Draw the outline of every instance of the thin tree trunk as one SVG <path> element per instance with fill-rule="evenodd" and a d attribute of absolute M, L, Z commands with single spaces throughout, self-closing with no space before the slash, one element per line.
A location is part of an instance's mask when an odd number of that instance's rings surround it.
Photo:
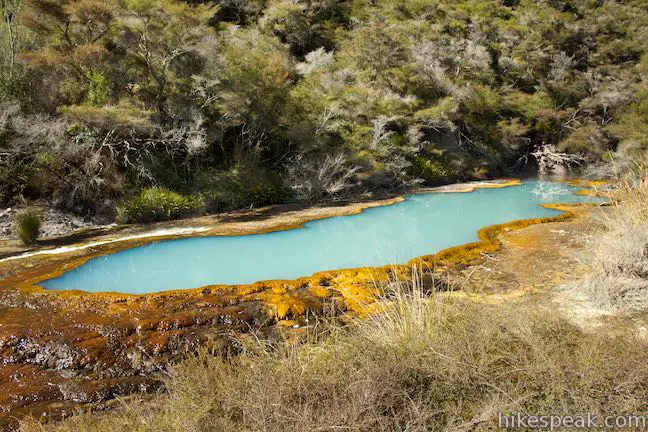
<path fill-rule="evenodd" d="M 6 23 L 9 35 L 9 48 L 10 52 L 9 65 L 9 74 L 12 78 L 14 74 L 16 54 L 17 40 L 17 36 L 14 29 L 15 21 L 16 10 L 10 10 L 6 0 L 3 0 L 1 4 L 3 12 L 5 23 Z"/>

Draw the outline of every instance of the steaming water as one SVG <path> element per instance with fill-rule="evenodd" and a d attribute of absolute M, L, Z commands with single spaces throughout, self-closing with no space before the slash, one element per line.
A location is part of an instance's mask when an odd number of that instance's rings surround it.
<path fill-rule="evenodd" d="M 94 292 L 115 292 L 139 294 L 220 284 L 244 284 L 273 279 L 293 279 L 326 270 L 405 263 L 415 257 L 432 254 L 446 248 L 477 240 L 477 231 L 483 227 L 515 220 L 558 215 L 558 211 L 539 207 L 540 203 L 562 203 L 595 202 L 601 199 L 572 194 L 577 188 L 561 183 L 532 180 L 518 186 L 495 189 L 478 189 L 471 193 L 436 193 L 410 196 L 403 202 L 390 206 L 369 209 L 358 215 L 334 217 L 308 223 L 302 228 L 256 235 L 200 237 L 157 242 L 93 259 L 57 278 L 42 282 L 40 286 L 55 290 L 77 289 Z"/>

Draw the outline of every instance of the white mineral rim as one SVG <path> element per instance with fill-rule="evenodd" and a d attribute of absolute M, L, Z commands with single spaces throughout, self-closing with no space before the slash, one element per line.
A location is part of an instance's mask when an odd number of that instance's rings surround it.
<path fill-rule="evenodd" d="M 5 262 L 13 260 L 23 259 L 40 255 L 55 255 L 68 253 L 108 244 L 133 240 L 156 237 L 182 236 L 205 232 L 211 229 L 207 227 L 190 227 L 186 228 L 178 228 L 157 230 L 139 234 L 121 237 L 113 239 L 97 241 L 76 246 L 66 246 L 57 248 L 26 253 L 1 259 L 0 262 Z"/>

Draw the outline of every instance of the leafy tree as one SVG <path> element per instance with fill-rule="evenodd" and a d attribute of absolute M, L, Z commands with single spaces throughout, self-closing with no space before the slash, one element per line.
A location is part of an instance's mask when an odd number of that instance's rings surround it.
<path fill-rule="evenodd" d="M 282 130 L 280 120 L 283 108 L 288 102 L 287 98 L 293 74 L 293 64 L 285 47 L 275 39 L 254 31 L 243 31 L 237 33 L 227 41 L 227 46 L 223 55 L 223 65 L 220 97 L 217 104 L 223 114 L 220 124 L 225 130 L 228 144 L 234 153 L 247 152 L 259 153 L 266 152 L 268 157 L 278 157 L 282 151 Z"/>
<path fill-rule="evenodd" d="M 119 17 L 119 43 L 126 52 L 126 62 L 133 68 L 135 82 L 128 85 L 137 88 L 136 93 L 145 103 L 157 109 L 164 122 L 179 114 L 180 107 L 174 107 L 171 98 L 181 98 L 191 76 L 201 74 L 204 63 L 199 51 L 200 45 L 210 37 L 211 31 L 207 24 L 214 11 L 207 5 L 192 5 L 172 0 L 120 0 L 121 9 Z"/>
<path fill-rule="evenodd" d="M 64 0 L 60 1 L 44 0 L 25 0 L 26 7 L 21 20 L 29 27 L 44 38 L 44 46 L 38 51 L 31 54 L 29 59 L 39 66 L 67 66 L 71 72 L 82 78 L 86 78 L 87 66 L 100 60 L 105 52 L 105 47 L 101 44 L 113 28 L 115 7 L 112 3 L 99 0 Z"/>

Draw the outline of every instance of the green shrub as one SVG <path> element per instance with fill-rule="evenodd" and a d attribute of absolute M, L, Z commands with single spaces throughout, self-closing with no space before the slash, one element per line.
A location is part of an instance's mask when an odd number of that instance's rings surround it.
<path fill-rule="evenodd" d="M 119 205 L 117 211 L 117 218 L 120 223 L 142 223 L 160 221 L 172 220 L 192 215 L 198 214 L 204 211 L 205 205 L 203 198 L 196 196 L 185 196 L 165 188 L 159 187 L 151 187 L 141 191 L 138 196 Z"/>
<path fill-rule="evenodd" d="M 88 90 L 85 103 L 91 106 L 101 106 L 108 102 L 110 94 L 110 82 L 103 71 L 93 70 L 86 74 L 86 77 L 89 82 L 88 86 Z"/>
<path fill-rule="evenodd" d="M 289 197 L 288 191 L 280 186 L 272 183 L 261 182 L 253 185 L 248 185 L 237 183 L 233 183 L 223 187 L 216 191 L 211 191 L 204 194 L 204 198 L 207 211 L 213 212 L 233 210 L 248 207 L 258 207 L 286 202 Z"/>
<path fill-rule="evenodd" d="M 288 197 L 287 191 L 279 185 L 271 182 L 261 182 L 247 187 L 241 187 L 241 193 L 242 197 L 253 206 L 261 206 L 278 204 L 286 201 Z"/>
<path fill-rule="evenodd" d="M 14 202 L 22 196 L 33 173 L 33 168 L 17 158 L 9 156 L 4 159 L 0 165 L 0 203 L 7 204 Z"/>
<path fill-rule="evenodd" d="M 412 161 L 412 165 L 411 170 L 414 177 L 422 178 L 424 180 L 428 182 L 437 182 L 443 179 L 450 178 L 457 174 L 451 164 L 444 160 L 427 158 L 420 155 L 415 155 Z"/>
<path fill-rule="evenodd" d="M 25 245 L 34 245 L 40 233 L 40 229 L 42 224 L 42 218 L 40 213 L 37 209 L 29 208 L 19 214 L 16 219 L 17 231 L 18 236 Z"/>
<path fill-rule="evenodd" d="M 284 203 L 290 198 L 290 193 L 282 184 L 278 175 L 274 175 L 261 167 L 251 167 L 239 165 L 227 171 L 207 170 L 199 175 L 194 185 L 202 194 L 208 212 L 216 212 L 232 210 L 249 207 L 256 207 Z"/>

